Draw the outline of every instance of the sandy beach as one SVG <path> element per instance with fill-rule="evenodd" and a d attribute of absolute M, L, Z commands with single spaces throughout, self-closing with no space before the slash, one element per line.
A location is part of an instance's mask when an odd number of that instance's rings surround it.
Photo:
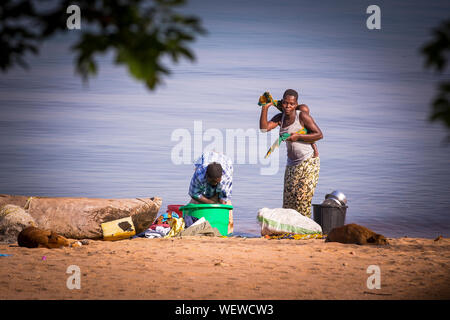
<path fill-rule="evenodd" d="M 0 257 L 0 299 L 90 299 L 94 300 L 113 299 L 221 300 L 226 299 L 288 300 L 347 299 L 450 299 L 450 239 L 435 241 L 431 239 L 407 238 L 390 239 L 390 246 L 362 246 L 350 244 L 328 243 L 321 239 L 299 240 L 272 240 L 261 238 L 237 238 L 186 237 L 184 238 L 152 239 L 139 238 L 117 241 L 90 241 L 89 245 L 76 248 L 46 249 L 42 248 L 32 249 L 19 247 L 15 244 L 0 244 L 0 253 L 12 255 Z M 70 265 L 78 265 L 80 272 L 80 289 L 68 289 L 67 280 L 73 274 L 65 273 Z M 369 289 L 366 282 L 373 273 L 366 273 L 370 265 L 379 266 L 381 289 Z"/>

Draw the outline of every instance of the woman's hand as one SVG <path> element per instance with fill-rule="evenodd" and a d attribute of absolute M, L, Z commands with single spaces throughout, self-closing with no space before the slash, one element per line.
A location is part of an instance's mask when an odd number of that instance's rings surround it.
<path fill-rule="evenodd" d="M 299 140 L 300 139 L 301 141 L 301 134 L 293 133 L 292 133 L 290 137 L 285 140 L 287 141 L 294 142 Z"/>
<path fill-rule="evenodd" d="M 205 197 L 203 195 L 201 196 L 196 199 L 193 198 L 193 199 L 202 204 L 214 204 L 218 203 L 214 201 Z"/>

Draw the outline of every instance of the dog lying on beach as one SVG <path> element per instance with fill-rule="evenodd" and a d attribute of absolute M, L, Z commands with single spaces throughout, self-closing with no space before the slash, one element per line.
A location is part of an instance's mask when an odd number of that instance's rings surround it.
<path fill-rule="evenodd" d="M 360 225 L 354 224 L 350 224 L 332 229 L 328 234 L 325 242 L 338 242 L 346 244 L 356 244 L 363 245 L 370 244 L 381 245 L 385 245 L 389 244 L 387 239 L 382 235 L 378 234 L 367 228 Z"/>
<path fill-rule="evenodd" d="M 59 235 L 55 232 L 41 229 L 33 226 L 29 226 L 31 227 L 27 227 L 20 232 L 18 236 L 18 244 L 20 247 L 35 248 L 40 248 L 42 247 L 52 249 L 50 248 L 73 247 L 78 247 L 84 244 L 88 244 L 75 240 L 70 240 L 64 237 Z"/>

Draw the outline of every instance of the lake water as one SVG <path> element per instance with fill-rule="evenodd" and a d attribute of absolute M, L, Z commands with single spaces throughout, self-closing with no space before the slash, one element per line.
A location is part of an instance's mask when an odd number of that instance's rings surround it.
<path fill-rule="evenodd" d="M 441 125 L 427 120 L 437 81 L 449 78 L 447 74 L 440 76 L 425 70 L 418 49 L 429 37 L 429 30 L 445 17 L 445 2 L 433 2 L 434 6 L 416 4 L 409 7 L 381 2 L 383 16 L 382 29 L 375 33 L 365 28 L 365 6 L 355 1 L 347 1 L 342 7 L 334 8 L 331 2 L 306 8 L 288 1 L 227 5 L 216 2 L 212 6 L 195 0 L 189 8 L 202 17 L 209 34 L 192 46 L 198 61 L 193 64 L 186 62 L 171 66 L 173 73 L 157 91 L 150 92 L 129 76 L 126 70 L 111 63 L 112 53 L 100 58 L 100 73 L 85 86 L 73 73 L 73 55 L 67 49 L 77 36 L 73 33 L 61 34 L 43 47 L 39 57 L 30 57 L 31 71 L 17 70 L 0 76 L 0 193 L 30 195 L 116 198 L 163 197 L 162 213 L 169 204 L 184 204 L 189 200 L 187 193 L 195 156 L 211 143 L 234 158 L 233 202 L 236 234 L 259 235 L 260 228 L 256 220 L 257 209 L 281 207 L 286 150 L 284 145 L 267 160 L 262 158 L 276 136 L 258 133 L 259 114 L 258 96 L 267 89 L 278 99 L 288 87 L 299 91 L 300 101 L 310 106 L 312 115 L 324 133 L 324 139 L 318 142 L 321 161 L 321 171 L 313 203 L 321 203 L 327 193 L 337 189 L 345 193 L 348 199 L 346 223 L 355 222 L 390 237 L 421 237 L 450 236 L 450 146 L 443 144 L 447 132 Z M 239 143 L 230 135 L 240 129 L 246 131 L 247 139 Z M 189 145 L 191 150 L 184 149 L 185 163 L 178 164 L 181 143 Z M 269 18 L 274 12 L 286 18 L 284 23 L 276 23 Z M 176 132 L 189 133 L 182 140 L 177 140 Z"/>

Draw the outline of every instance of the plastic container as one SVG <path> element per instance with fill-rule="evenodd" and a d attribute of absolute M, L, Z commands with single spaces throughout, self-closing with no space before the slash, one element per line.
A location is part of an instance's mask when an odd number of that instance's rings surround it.
<path fill-rule="evenodd" d="M 179 217 L 182 217 L 183 214 L 182 213 L 179 209 L 181 207 L 185 205 L 168 205 L 167 208 L 166 213 L 170 213 L 174 212 L 178 214 Z"/>
<path fill-rule="evenodd" d="M 134 225 L 131 217 L 128 217 L 120 219 L 104 223 L 101 224 L 103 235 L 103 239 L 111 241 L 120 240 L 130 238 L 136 234 Z"/>
<path fill-rule="evenodd" d="M 313 204 L 313 217 L 314 221 L 318 223 L 322 228 L 322 233 L 327 234 L 334 228 L 342 226 L 345 224 L 346 211 L 349 206 L 326 206 L 319 204 Z"/>
<path fill-rule="evenodd" d="M 213 228 L 217 228 L 221 235 L 225 236 L 228 235 L 229 211 L 234 208 L 232 205 L 214 204 L 189 204 L 179 208 L 183 213 L 183 215 L 187 215 L 195 217 L 200 218 L 204 217 L 210 224 Z"/>

